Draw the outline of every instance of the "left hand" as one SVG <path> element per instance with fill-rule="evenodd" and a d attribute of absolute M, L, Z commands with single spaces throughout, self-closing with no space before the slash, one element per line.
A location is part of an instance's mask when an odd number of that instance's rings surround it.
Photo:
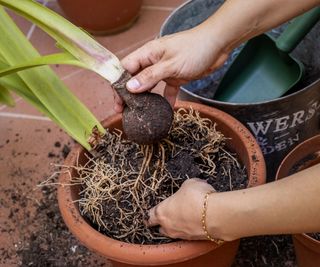
<path fill-rule="evenodd" d="M 215 35 L 215 31 L 212 31 L 212 26 L 208 24 L 208 27 L 202 27 L 198 26 L 188 30 L 172 34 L 150 41 L 135 51 L 126 56 L 121 62 L 124 68 L 134 76 L 127 84 L 127 89 L 132 93 L 140 93 L 152 90 L 161 80 L 165 81 L 167 85 L 164 91 L 164 96 L 173 107 L 179 91 L 180 86 L 194 79 L 198 79 L 220 67 L 227 58 L 230 51 L 225 50 L 226 45 L 222 40 L 222 35 Z M 123 102 L 116 96 L 114 108 L 116 112 L 121 112 L 123 107 Z"/>
<path fill-rule="evenodd" d="M 179 190 L 174 194 L 160 203 L 149 211 L 149 219 L 146 226 L 153 226 L 160 225 L 160 233 L 165 236 L 187 240 L 205 240 L 206 236 L 202 227 L 201 219 L 205 194 L 210 191 L 215 191 L 214 188 L 205 181 L 197 178 L 189 179 L 184 182 Z"/>

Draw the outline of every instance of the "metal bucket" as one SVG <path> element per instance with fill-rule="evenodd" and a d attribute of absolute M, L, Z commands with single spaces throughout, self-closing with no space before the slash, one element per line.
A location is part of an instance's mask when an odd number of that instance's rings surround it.
<path fill-rule="evenodd" d="M 215 101 L 213 97 L 218 84 L 221 79 L 235 57 L 240 50 L 241 46 L 233 51 L 224 65 L 219 70 L 200 80 L 194 81 L 182 86 L 180 91 L 179 98 L 185 100 L 199 102 L 216 107 L 228 113 L 236 118 L 244 124 L 255 136 L 263 151 L 267 166 L 267 171 L 268 181 L 273 181 L 275 174 L 280 163 L 290 150 L 306 139 L 320 133 L 320 33 L 320 23 L 318 23 L 293 52 L 294 56 L 301 60 L 306 66 L 307 70 L 307 74 L 303 81 L 295 88 L 294 88 L 285 96 L 271 101 L 243 104 Z M 160 36 L 166 35 L 185 30 L 193 27 L 199 24 L 215 12 L 224 1 L 220 0 L 193 0 L 187 2 L 175 10 L 167 19 L 162 26 L 160 32 Z M 268 33 L 276 37 L 282 32 L 286 25 L 286 24 L 272 30 Z"/>

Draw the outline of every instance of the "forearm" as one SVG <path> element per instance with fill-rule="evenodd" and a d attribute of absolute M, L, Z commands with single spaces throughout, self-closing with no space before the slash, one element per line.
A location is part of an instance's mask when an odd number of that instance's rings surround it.
<path fill-rule="evenodd" d="M 209 207 L 207 217 L 207 221 L 210 232 L 218 238 L 230 240 L 247 236 L 275 234 L 285 234 L 307 232 L 320 232 L 320 164 L 278 181 L 260 186 L 243 190 L 230 192 L 213 194 L 209 200 Z"/>
<path fill-rule="evenodd" d="M 243 42 L 253 37 L 271 29 L 295 17 L 320 4 L 320 0 L 236 0 L 227 0 L 216 13 L 207 20 L 196 28 L 197 31 L 201 31 L 212 38 L 216 42 L 218 40 L 226 52 L 229 52 Z"/>

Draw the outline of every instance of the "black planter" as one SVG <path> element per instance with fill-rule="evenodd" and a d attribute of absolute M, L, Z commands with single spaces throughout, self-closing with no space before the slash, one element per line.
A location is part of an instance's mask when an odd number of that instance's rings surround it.
<path fill-rule="evenodd" d="M 310 137 L 320 133 L 320 41 L 320 23 L 318 23 L 293 52 L 294 56 L 301 60 L 306 65 L 306 75 L 299 85 L 294 88 L 285 96 L 274 100 L 256 103 L 241 104 L 237 103 L 222 102 L 214 100 L 214 94 L 219 82 L 235 57 L 240 50 L 241 46 L 233 51 L 229 58 L 221 69 L 200 80 L 193 81 L 181 87 L 179 98 L 185 100 L 199 102 L 216 107 L 232 115 L 242 122 L 255 136 L 260 145 L 266 159 L 268 181 L 274 180 L 275 173 L 282 159 L 297 145 Z M 187 2 L 174 11 L 167 19 L 163 25 L 160 32 L 160 36 L 166 35 L 191 28 L 199 24 L 216 11 L 224 1 L 220 0 L 193 0 Z M 287 25 L 285 24 L 268 32 L 276 38 Z"/>

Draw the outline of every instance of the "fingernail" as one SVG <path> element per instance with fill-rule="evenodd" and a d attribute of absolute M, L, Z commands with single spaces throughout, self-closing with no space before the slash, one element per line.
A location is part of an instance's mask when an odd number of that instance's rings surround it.
<path fill-rule="evenodd" d="M 130 80 L 127 82 L 127 88 L 130 90 L 136 90 L 140 88 L 140 84 L 138 80 L 134 78 Z"/>

